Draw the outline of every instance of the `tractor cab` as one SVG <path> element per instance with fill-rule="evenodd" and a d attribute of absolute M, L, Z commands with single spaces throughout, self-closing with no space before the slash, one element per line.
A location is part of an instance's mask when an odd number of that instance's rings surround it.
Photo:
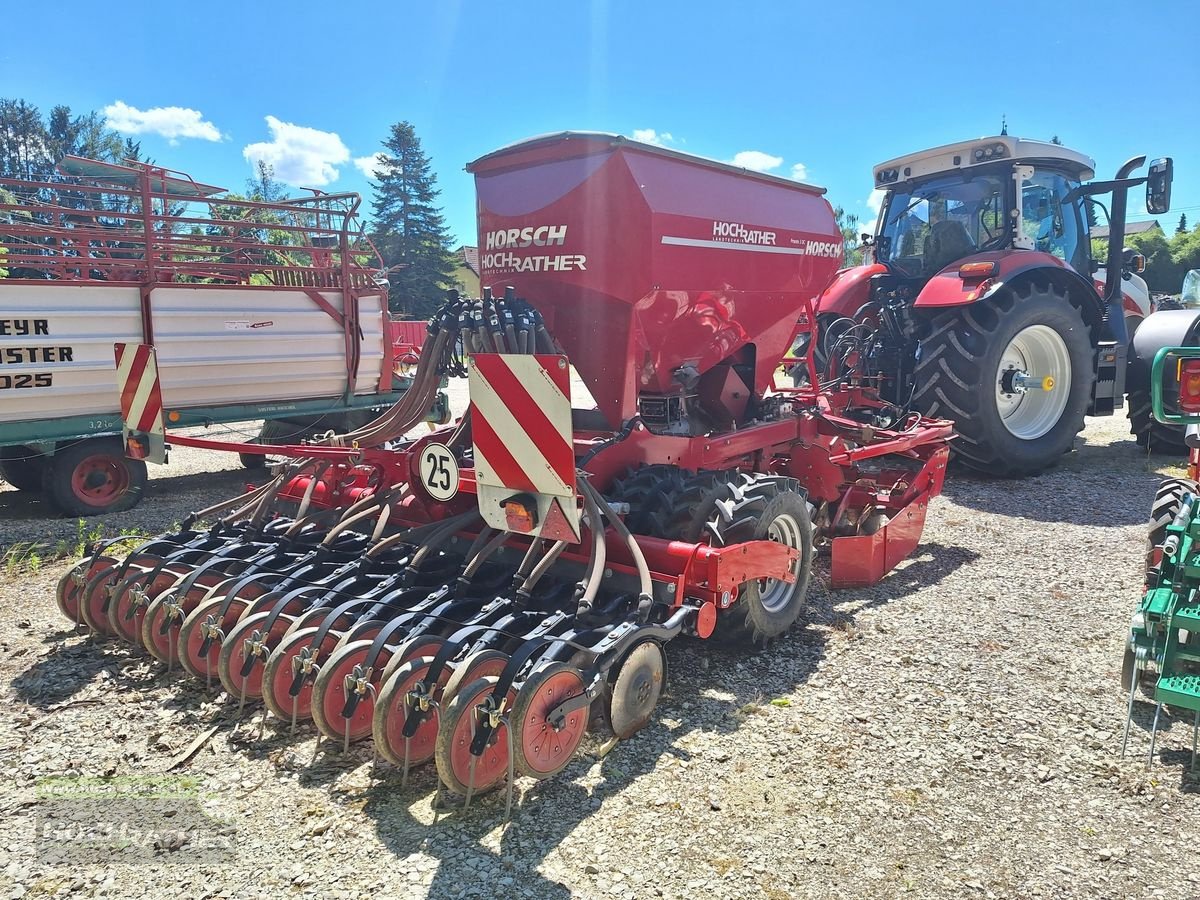
<path fill-rule="evenodd" d="M 1055 144 L 1003 136 L 956 144 L 886 162 L 875 169 L 876 189 L 887 191 L 875 241 L 875 258 L 897 276 L 925 281 L 960 259 L 983 252 L 1018 249 L 1039 250 L 1056 257 L 1080 273 L 1089 273 L 1090 255 L 1081 182 L 1094 176 L 1094 162 L 1084 155 Z"/>

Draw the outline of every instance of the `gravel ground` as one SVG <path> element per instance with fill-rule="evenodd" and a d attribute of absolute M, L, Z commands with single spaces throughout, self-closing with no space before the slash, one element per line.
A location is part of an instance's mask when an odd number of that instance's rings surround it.
<path fill-rule="evenodd" d="M 0 638 L 0 752 L 6 789 L 0 796 L 0 896 L 194 897 L 828 897 L 921 896 L 1042 897 L 1200 897 L 1195 847 L 1200 836 L 1200 786 L 1186 775 L 1191 723 L 1167 718 L 1153 769 L 1146 770 L 1151 706 L 1138 704 L 1129 757 L 1119 755 L 1125 704 L 1118 683 L 1124 629 L 1139 594 L 1145 518 L 1158 476 L 1128 438 L 1124 420 L 1094 420 L 1059 469 L 1018 483 L 954 477 L 932 507 L 920 551 L 873 589 L 834 592 L 814 585 L 810 625 L 758 655 L 734 655 L 683 639 L 670 646 L 671 687 L 650 727 L 601 758 L 593 744 L 552 782 L 519 782 L 520 810 L 504 828 L 502 795 L 483 798 L 469 810 L 434 810 L 436 774 L 423 769 L 401 790 L 399 773 L 358 747 L 346 758 L 305 730 L 293 738 L 270 722 L 260 738 L 257 713 L 236 722 L 234 703 L 150 665 L 142 655 L 72 634 L 53 607 L 53 588 L 67 561 L 0 579 L 0 607 L 8 624 Z M 219 455 L 179 451 L 153 481 L 147 503 L 105 525 L 163 529 L 189 509 L 239 489 L 246 475 Z M 74 536 L 74 522 L 47 518 L 41 506 L 3 488 L 0 492 L 0 542 Z M 107 852 L 71 843 L 68 819 L 86 809 L 92 821 L 109 822 L 128 846 Z M 66 775 L 115 776 L 104 797 L 63 800 L 41 778 Z M 121 799 L 112 786 L 165 776 L 167 798 Z M 210 729 L 213 735 L 187 762 L 179 761 Z"/>

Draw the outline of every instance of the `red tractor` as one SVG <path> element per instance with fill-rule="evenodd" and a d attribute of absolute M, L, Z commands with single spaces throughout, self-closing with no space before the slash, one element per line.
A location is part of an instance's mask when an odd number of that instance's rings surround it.
<path fill-rule="evenodd" d="M 956 422 L 955 456 L 968 467 L 994 475 L 1019 476 L 1043 470 L 1070 449 L 1086 415 L 1108 415 L 1123 404 L 1128 339 L 1149 310 L 1131 280 L 1145 262 L 1123 251 L 1128 190 L 1145 183 L 1147 211 L 1157 215 L 1168 211 L 1173 162 L 1168 158 L 1152 161 L 1146 177 L 1130 177 L 1146 160 L 1142 156 L 1125 163 L 1112 181 L 1092 182 L 1094 161 L 1061 145 L 1001 135 L 939 147 L 891 160 L 875 167 L 874 182 L 884 198 L 874 236 L 866 236 L 872 261 L 840 271 L 818 300 L 819 344 L 815 349 L 820 380 L 844 383 L 850 366 L 865 371 L 886 400 Z M 1111 194 L 1109 249 L 1104 261 L 1092 259 L 1088 225 L 1098 195 Z M 1131 406 L 1148 408 L 1149 384 L 1138 374 L 1131 385 Z"/>

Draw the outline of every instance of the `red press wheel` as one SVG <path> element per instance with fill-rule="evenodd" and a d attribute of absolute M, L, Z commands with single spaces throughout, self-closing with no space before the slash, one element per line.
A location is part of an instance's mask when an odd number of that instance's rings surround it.
<path fill-rule="evenodd" d="M 590 703 L 572 711 L 556 722 L 549 719 L 549 715 L 560 703 L 584 693 L 586 689 L 580 671 L 562 662 L 556 662 L 535 670 L 518 693 L 509 718 L 512 725 L 516 768 L 524 774 L 540 779 L 552 777 L 560 772 L 568 765 L 587 730 Z"/>
<path fill-rule="evenodd" d="M 104 586 L 107 582 L 107 578 L 117 565 L 117 560 L 108 556 L 100 556 L 93 563 L 90 558 L 82 561 L 66 573 L 60 580 L 56 594 L 58 608 L 66 618 L 75 623 L 86 623 L 81 605 L 86 606 L 93 602 L 90 595 L 95 594 L 96 621 L 105 627 L 98 629 L 102 633 L 107 633 L 107 623 L 103 615 L 103 604 L 105 597 Z M 97 583 L 90 588 L 88 583 L 97 578 Z"/>
<path fill-rule="evenodd" d="M 490 676 L 499 677 L 509 661 L 508 655 L 495 649 L 486 649 L 471 653 L 460 663 L 455 668 L 442 693 L 442 707 L 449 705 L 461 690 L 463 686 L 483 677 Z"/>
<path fill-rule="evenodd" d="M 506 726 L 502 723 L 494 730 L 482 755 L 475 759 L 473 778 L 471 771 L 472 755 L 470 751 L 474 730 L 475 711 L 493 692 L 498 679 L 490 676 L 478 679 L 463 687 L 451 703 L 441 708 L 441 720 L 435 751 L 435 760 L 440 780 L 452 792 L 465 796 L 472 785 L 474 795 L 493 789 L 505 781 L 509 761 Z M 515 691 L 509 690 L 508 705 L 515 699 Z"/>
<path fill-rule="evenodd" d="M 207 650 L 202 653 L 209 628 L 215 626 L 222 635 L 228 635 L 236 625 L 248 602 L 237 598 L 233 599 L 223 616 L 219 616 L 224 597 L 216 594 L 201 601 L 185 618 L 180 628 L 177 644 L 178 659 L 184 669 L 193 676 L 208 679 L 217 677 L 222 639 L 215 634 L 208 642 Z"/>
<path fill-rule="evenodd" d="M 59 580 L 56 589 L 56 603 L 61 614 L 70 621 L 77 624 L 81 623 L 79 608 L 79 599 L 83 586 L 86 582 L 90 559 L 83 559 L 65 573 Z"/>
<path fill-rule="evenodd" d="M 125 578 L 115 587 L 112 600 L 108 606 L 107 617 L 111 632 L 121 639 L 133 644 L 139 644 L 141 624 L 149 604 L 138 599 L 142 594 L 148 599 L 156 597 L 176 581 L 177 575 L 164 572 L 159 573 L 151 583 L 147 584 L 148 573 L 139 573 Z"/>
<path fill-rule="evenodd" d="M 353 674 L 356 667 L 364 664 L 373 640 L 364 639 L 349 642 L 337 648 L 322 667 L 313 686 L 312 701 L 312 713 L 314 722 L 322 733 L 332 739 L 355 742 L 371 737 L 374 701 L 369 692 L 360 697 L 351 716 L 347 719 L 342 714 L 347 698 L 346 679 Z M 376 685 L 391 655 L 386 646 L 378 656 L 368 681 Z"/>
<path fill-rule="evenodd" d="M 223 642 L 218 659 L 218 674 L 225 690 L 233 697 L 260 699 L 266 658 L 273 647 L 277 646 L 290 624 L 290 618 L 279 615 L 266 633 L 261 632 L 270 614 L 264 612 L 242 617 Z M 250 655 L 254 656 L 254 662 L 247 675 L 241 674 Z M 260 643 L 266 652 L 260 654 L 254 643 Z"/>
<path fill-rule="evenodd" d="M 398 766 L 405 765 L 406 754 L 404 730 L 410 708 L 406 698 L 416 684 L 426 678 L 434 656 L 421 656 L 410 660 L 395 670 L 380 689 L 373 721 L 372 735 L 377 752 L 390 762 Z M 433 759 L 439 727 L 439 707 L 433 706 L 408 741 L 407 762 L 410 767 L 423 764 Z M 435 702 L 439 702 L 441 693 L 451 674 L 451 666 L 443 666 L 438 683 L 430 693 Z"/>
<path fill-rule="evenodd" d="M 312 719 L 312 700 L 314 676 L 304 677 L 298 694 L 293 698 L 290 691 L 296 672 L 293 661 L 307 649 L 315 655 L 316 664 L 321 667 L 337 646 L 338 632 L 331 631 L 327 633 L 320 647 L 313 649 L 312 643 L 319 629 L 318 625 L 311 626 L 291 629 L 270 656 L 263 679 L 263 697 L 267 706 L 273 714 L 284 720 Z"/>
<path fill-rule="evenodd" d="M 181 575 L 172 587 L 155 598 L 148 607 L 139 634 L 141 644 L 157 659 L 172 665 L 179 660 L 178 641 L 178 632 L 187 615 L 198 606 L 213 587 L 220 582 L 221 576 L 214 574 L 201 575 L 180 597 L 178 587 L 187 577 Z M 164 634 L 162 626 L 164 618 L 170 622 Z"/>
<path fill-rule="evenodd" d="M 407 639 L 397 646 L 379 678 L 379 683 L 383 684 L 400 667 L 410 661 L 420 657 L 427 656 L 434 657 L 444 647 L 446 642 L 442 638 L 425 636 Z"/>

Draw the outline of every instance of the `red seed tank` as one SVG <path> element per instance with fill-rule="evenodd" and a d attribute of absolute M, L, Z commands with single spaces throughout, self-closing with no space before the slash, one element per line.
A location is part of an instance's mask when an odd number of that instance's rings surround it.
<path fill-rule="evenodd" d="M 813 301 L 842 264 L 842 238 L 823 189 L 607 134 L 569 132 L 529 139 L 483 156 L 467 166 L 477 183 L 481 283 L 499 292 L 507 285 L 538 308 L 584 380 L 609 424 L 615 427 L 638 411 L 638 394 L 670 395 L 700 380 L 699 390 L 725 390 L 725 374 L 713 370 L 723 362 L 735 362 L 751 375 L 753 394 L 762 395 L 788 346 L 804 300 Z M 723 382 L 705 387 L 702 376 L 709 371 Z"/>

